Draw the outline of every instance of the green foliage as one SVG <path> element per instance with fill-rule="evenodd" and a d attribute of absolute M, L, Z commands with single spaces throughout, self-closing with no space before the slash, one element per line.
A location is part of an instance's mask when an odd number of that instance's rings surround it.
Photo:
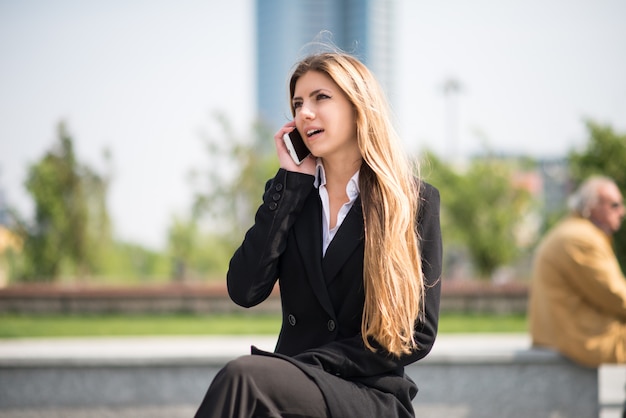
<path fill-rule="evenodd" d="M 514 261 L 521 255 L 520 242 L 516 232 L 522 225 L 531 208 L 532 200 L 528 191 L 513 185 L 513 168 L 510 162 L 493 158 L 476 159 L 470 162 L 468 167 L 462 171 L 456 169 L 451 165 L 443 162 L 430 153 L 427 157 L 432 170 L 426 179 L 440 189 L 441 198 L 441 218 L 443 239 L 447 248 L 457 246 L 466 250 L 479 277 L 489 279 L 497 268 Z M 445 256 L 449 251 L 444 251 Z"/>
<path fill-rule="evenodd" d="M 216 314 L 212 315 L 175 314 L 149 315 L 142 314 L 132 315 L 12 315 L 2 314 L 0 318 L 0 338 L 45 337 L 136 336 L 199 335 L 244 335 L 248 334 L 269 335 L 277 335 L 280 329 L 281 316 L 279 314 L 233 315 Z"/>
<path fill-rule="evenodd" d="M 278 168 L 278 162 L 271 133 L 261 124 L 255 125 L 247 139 L 237 138 L 229 122 L 221 115 L 216 115 L 216 121 L 222 131 L 218 136 L 206 136 L 205 142 L 208 153 L 208 163 L 204 170 L 193 173 L 193 181 L 198 191 L 195 196 L 192 213 L 189 221 L 175 221 L 170 230 L 170 250 L 175 258 L 188 264 L 188 260 L 193 259 L 193 263 L 196 267 L 201 259 L 213 257 L 209 264 L 221 263 L 221 270 L 225 272 L 228 261 L 243 238 L 244 233 L 252 224 L 257 209 L 260 204 L 265 182 L 273 176 Z M 196 225 L 202 225 L 207 232 L 203 239 L 193 235 Z M 207 249 L 201 253 L 193 248 L 199 238 Z M 216 264 L 210 267 L 219 269 Z"/>
<path fill-rule="evenodd" d="M 253 219 L 266 180 L 273 176 L 278 167 L 271 134 L 260 125 L 254 126 L 247 140 L 236 138 L 226 118 L 219 115 L 215 117 L 221 130 L 220 134 L 206 139 L 208 158 L 206 169 L 196 174 L 202 181 L 189 217 L 174 217 L 168 231 L 168 248 L 166 252 L 157 252 L 133 243 L 115 242 L 112 238 L 111 227 L 106 207 L 108 179 L 79 161 L 74 152 L 73 141 L 62 122 L 58 128 L 58 141 L 39 161 L 29 167 L 26 187 L 34 202 L 36 218 L 32 221 L 18 220 L 15 230 L 24 242 L 23 251 L 4 252 L 0 261 L 2 271 L 10 275 L 9 281 L 57 281 L 61 279 L 76 279 L 105 283 L 162 282 L 173 277 L 177 279 L 223 277 L 229 260 Z"/>
<path fill-rule="evenodd" d="M 275 154 L 272 136 L 262 125 L 255 126 L 248 140 L 236 137 L 229 122 L 223 116 L 217 115 L 216 119 L 222 130 L 222 137 L 208 137 L 205 141 L 207 147 L 209 162 L 205 175 L 208 182 L 208 189 L 196 195 L 194 213 L 198 215 L 208 215 L 214 219 L 218 219 L 224 232 L 234 236 L 235 241 L 240 241 L 241 235 L 253 221 L 253 217 L 259 204 L 265 181 L 272 177 L 278 167 L 278 161 Z"/>
<path fill-rule="evenodd" d="M 0 286 L 3 286 L 15 280 L 19 273 L 24 270 L 24 257 L 21 256 L 21 251 L 12 247 L 7 247 L 9 248 L 0 249 Z M 2 232 L 2 227 L 0 227 L 0 232 Z"/>
<path fill-rule="evenodd" d="M 97 268 L 99 251 L 110 239 L 109 220 L 105 204 L 107 188 L 107 180 L 85 165 L 77 161 L 73 147 L 73 142 L 62 122 L 58 129 L 58 140 L 53 149 L 47 152 L 41 160 L 29 168 L 26 188 L 33 198 L 35 206 L 35 218 L 32 226 L 23 229 L 24 237 L 24 254 L 26 261 L 26 269 L 23 279 L 50 281 L 57 279 L 62 273 L 83 277 L 90 274 Z"/>
<path fill-rule="evenodd" d="M 613 178 L 622 192 L 626 194 L 626 134 L 617 134 L 610 126 L 604 125 L 588 120 L 586 124 L 589 137 L 586 148 L 579 152 L 571 151 L 569 155 L 569 166 L 574 183 L 579 184 L 591 175 L 603 175 Z M 616 254 L 623 269 L 626 264 L 626 228 L 622 227 L 614 236 Z"/>
<path fill-rule="evenodd" d="M 178 217 L 174 217 L 168 231 L 168 241 L 169 253 L 171 254 L 174 265 L 173 271 L 173 275 L 176 280 L 181 280 L 186 277 L 188 266 L 190 263 L 196 244 L 198 232 L 197 224 L 193 219 L 186 222 Z"/>
<path fill-rule="evenodd" d="M 168 280 L 171 268 L 167 255 L 130 243 L 116 242 L 112 239 L 111 228 L 106 202 L 109 183 L 107 176 L 103 176 L 85 164 L 79 162 L 74 152 L 73 140 L 61 122 L 58 128 L 58 140 L 41 160 L 30 166 L 26 183 L 26 188 L 33 198 L 35 209 L 35 218 L 32 223 L 22 220 L 18 221 L 20 234 L 24 239 L 23 254 L 15 256 L 15 263 L 18 267 L 17 281 L 41 281 L 78 280 L 113 284 Z M 110 156 L 105 152 L 105 162 L 110 162 Z"/>
<path fill-rule="evenodd" d="M 211 233 L 204 233 L 200 231 L 197 221 L 193 219 L 187 221 L 174 217 L 168 233 L 168 248 L 173 266 L 172 276 L 177 280 L 187 280 L 193 278 L 215 275 L 223 276 L 226 271 L 226 266 L 232 254 L 230 241 L 219 235 Z"/>
<path fill-rule="evenodd" d="M 153 282 L 166 282 L 169 280 L 171 267 L 169 257 L 162 252 L 155 251 L 133 243 L 119 242 L 112 242 L 111 244 L 103 248 L 100 253 L 102 259 L 107 261 L 102 263 L 92 281 L 97 281 L 106 284 L 127 284 Z"/>
<path fill-rule="evenodd" d="M 190 259 L 190 264 L 193 268 L 192 274 L 201 275 L 204 277 L 215 277 L 219 279 L 224 279 L 228 263 L 233 254 L 231 243 L 232 239 L 208 233 L 203 233 L 198 238 L 198 240 Z"/>
<path fill-rule="evenodd" d="M 439 323 L 439 332 L 444 334 L 463 333 L 526 333 L 528 329 L 526 315 L 522 314 L 505 314 L 455 313 L 442 313 Z"/>

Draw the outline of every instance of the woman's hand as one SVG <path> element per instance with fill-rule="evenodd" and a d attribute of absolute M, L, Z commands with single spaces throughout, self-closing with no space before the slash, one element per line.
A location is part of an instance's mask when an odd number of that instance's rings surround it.
<path fill-rule="evenodd" d="M 316 162 L 314 156 L 310 155 L 299 165 L 296 164 L 291 157 L 283 139 L 284 134 L 289 133 L 295 129 L 295 122 L 291 121 L 286 124 L 275 134 L 274 138 L 280 165 L 280 167 L 288 171 L 298 172 L 306 174 L 315 175 Z"/>

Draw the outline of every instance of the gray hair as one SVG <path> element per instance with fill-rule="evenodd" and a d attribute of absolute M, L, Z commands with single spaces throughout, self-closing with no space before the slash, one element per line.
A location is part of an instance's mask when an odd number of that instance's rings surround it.
<path fill-rule="evenodd" d="M 589 218 L 591 214 L 591 210 L 598 204 L 599 198 L 599 190 L 601 186 L 608 184 L 616 184 L 611 178 L 604 176 L 597 175 L 591 177 L 584 181 L 574 193 L 568 198 L 568 207 L 571 212 L 579 215 L 585 218 Z"/>

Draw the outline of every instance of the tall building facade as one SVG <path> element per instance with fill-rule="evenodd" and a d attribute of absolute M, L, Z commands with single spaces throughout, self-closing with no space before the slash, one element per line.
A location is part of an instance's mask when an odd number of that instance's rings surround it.
<path fill-rule="evenodd" d="M 288 78 L 295 62 L 309 53 L 324 50 L 320 45 L 328 45 L 329 41 L 335 46 L 358 57 L 372 70 L 389 96 L 393 92 L 392 75 L 394 51 L 394 16 L 396 0 L 256 0 L 256 70 L 257 115 L 272 129 L 277 129 L 291 119 L 288 103 Z"/>

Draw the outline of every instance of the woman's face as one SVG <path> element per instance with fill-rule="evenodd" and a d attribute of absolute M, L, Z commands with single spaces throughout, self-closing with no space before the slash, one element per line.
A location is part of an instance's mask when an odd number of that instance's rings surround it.
<path fill-rule="evenodd" d="M 292 101 L 295 112 L 295 123 L 307 146 L 314 156 L 325 158 L 336 156 L 354 157 L 355 153 L 359 154 L 356 135 L 356 129 L 355 110 L 345 94 L 333 80 L 325 74 L 315 71 L 308 71 L 297 80 Z"/>

